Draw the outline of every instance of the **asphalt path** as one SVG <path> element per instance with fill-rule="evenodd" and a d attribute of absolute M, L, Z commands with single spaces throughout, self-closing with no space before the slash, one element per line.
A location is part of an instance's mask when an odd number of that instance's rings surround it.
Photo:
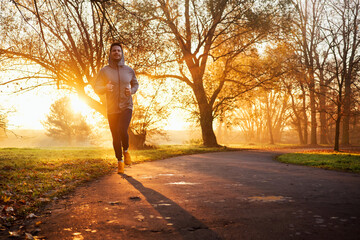
<path fill-rule="evenodd" d="M 244 151 L 211 153 L 177 157 L 158 161 L 137 164 L 125 169 L 125 175 L 112 174 L 78 188 L 75 192 L 64 199 L 57 200 L 50 204 L 42 217 L 34 220 L 42 230 L 37 234 L 54 240 L 77 239 L 169 239 L 173 240 L 180 239 L 329 239 L 360 239 L 360 174 L 354 174 L 279 163 L 273 159 L 281 152 L 271 151 L 248 150 Z"/>

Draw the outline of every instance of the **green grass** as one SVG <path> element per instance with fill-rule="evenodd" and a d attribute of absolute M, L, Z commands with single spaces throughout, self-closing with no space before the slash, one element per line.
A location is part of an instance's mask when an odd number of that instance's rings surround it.
<path fill-rule="evenodd" d="M 292 144 L 278 143 L 274 144 L 264 143 L 242 143 L 240 144 L 228 144 L 227 146 L 232 148 L 251 149 L 255 149 L 270 150 L 277 149 L 292 148 L 296 148 L 301 147 L 300 145 L 296 144 Z"/>
<path fill-rule="evenodd" d="M 47 202 L 72 190 L 80 184 L 115 171 L 117 162 L 112 149 L 94 148 L 0 148 L 0 213 L 3 221 L 10 222 L 23 217 L 36 210 Z M 134 163 L 162 159 L 182 155 L 209 152 L 230 150 L 222 148 L 207 148 L 192 146 L 162 146 L 157 149 L 145 150 L 135 150 L 131 151 L 132 159 Z"/>
<path fill-rule="evenodd" d="M 320 168 L 332 170 L 336 170 L 356 173 L 360 173 L 360 154 L 358 153 L 329 152 L 319 152 L 313 151 L 315 152 L 295 153 L 290 153 L 282 155 L 277 158 L 279 162 L 294 164 L 302 165 Z"/>

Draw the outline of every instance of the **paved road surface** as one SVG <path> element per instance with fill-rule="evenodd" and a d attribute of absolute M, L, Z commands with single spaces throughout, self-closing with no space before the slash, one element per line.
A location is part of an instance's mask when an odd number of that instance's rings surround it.
<path fill-rule="evenodd" d="M 56 239 L 127 239 L 164 239 L 168 240 L 187 239 L 320 239 L 360 239 L 360 175 L 278 163 L 273 159 L 279 152 L 251 150 L 235 152 L 212 153 L 178 157 L 164 160 L 139 164 L 126 169 L 126 176 L 113 174 L 79 188 L 69 198 L 58 200 L 48 207 L 51 214 L 35 220 L 44 222 L 40 225 L 42 230 L 38 235 L 45 235 L 49 240 Z"/>

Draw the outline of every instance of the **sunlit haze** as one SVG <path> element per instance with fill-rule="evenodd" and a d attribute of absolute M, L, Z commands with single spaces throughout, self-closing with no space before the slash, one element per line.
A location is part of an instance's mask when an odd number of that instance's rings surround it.
<path fill-rule="evenodd" d="M 2 101 L 2 107 L 6 109 L 12 108 L 14 111 L 8 115 L 9 129 L 43 129 L 41 121 L 45 120 L 47 114 L 48 114 L 51 104 L 58 98 L 59 98 L 58 94 L 45 94 L 47 93 L 40 94 L 39 91 L 35 91 L 31 92 L 28 92 L 17 95 L 15 94 L 6 96 L 2 96 L 2 100 L 7 98 L 7 101 Z"/>
<path fill-rule="evenodd" d="M 64 96 L 64 92 L 58 91 L 53 89 L 49 89 L 43 88 L 42 90 L 38 89 L 38 90 L 28 92 L 20 94 L 5 95 L 1 96 L 1 106 L 5 109 L 14 109 L 8 116 L 9 129 L 33 129 L 35 130 L 44 129 L 43 125 L 40 123 L 46 119 L 46 115 L 49 113 L 50 107 L 56 100 Z M 91 109 L 84 103 L 74 94 L 65 94 L 70 97 L 72 107 L 75 112 L 79 112 L 85 116 L 91 113 Z M 91 124 L 93 122 L 89 119 Z M 51 94 L 48 92 L 51 91 Z"/>
<path fill-rule="evenodd" d="M 2 107 L 6 109 L 12 108 L 14 111 L 8 115 L 9 125 L 9 129 L 29 129 L 40 130 L 44 128 L 41 122 L 46 120 L 46 116 L 50 110 L 50 106 L 58 99 L 65 95 L 69 96 L 71 100 L 71 105 L 74 111 L 75 112 L 79 112 L 86 117 L 88 124 L 96 124 L 99 120 L 91 114 L 95 111 L 93 110 L 81 100 L 80 100 L 76 94 L 66 94 L 60 90 L 49 89 L 45 88 L 40 89 L 20 94 L 4 95 L 0 97 Z M 165 130 L 183 130 L 189 127 L 185 119 L 182 117 L 185 115 L 178 111 L 173 111 L 170 115 Z"/>

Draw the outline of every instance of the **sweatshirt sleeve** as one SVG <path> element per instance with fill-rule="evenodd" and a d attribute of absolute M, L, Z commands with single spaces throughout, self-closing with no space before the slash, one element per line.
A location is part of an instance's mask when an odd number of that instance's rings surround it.
<path fill-rule="evenodd" d="M 100 94 L 105 94 L 106 92 L 106 84 L 107 84 L 104 74 L 103 69 L 101 69 L 97 76 L 95 81 L 94 90 L 96 93 L 102 95 Z"/>
<path fill-rule="evenodd" d="M 132 69 L 132 75 L 133 75 L 130 83 L 131 85 L 131 94 L 135 94 L 137 92 L 139 85 L 139 84 L 134 71 Z"/>

